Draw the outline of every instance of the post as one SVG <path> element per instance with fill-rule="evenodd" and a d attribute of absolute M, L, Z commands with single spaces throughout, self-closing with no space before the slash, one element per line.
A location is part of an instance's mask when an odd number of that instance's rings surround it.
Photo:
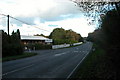
<path fill-rule="evenodd" d="M 7 23 L 8 31 L 8 36 L 9 34 L 9 15 L 7 15 L 8 19 Z"/>

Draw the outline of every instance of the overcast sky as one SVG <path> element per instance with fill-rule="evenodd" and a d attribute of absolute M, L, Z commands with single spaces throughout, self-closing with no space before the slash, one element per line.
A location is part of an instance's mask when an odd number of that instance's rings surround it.
<path fill-rule="evenodd" d="M 93 25 L 89 26 L 88 23 L 87 19 L 84 15 L 83 13 L 77 5 L 73 2 L 69 0 L 0 0 L 0 14 L 4 14 L 9 15 L 26 22 L 32 25 L 30 26 L 10 18 L 10 33 L 14 30 L 19 29 L 21 33 L 21 35 L 28 35 L 41 34 L 41 33 L 45 35 L 49 35 L 51 31 L 55 28 L 61 28 L 61 27 L 67 30 L 70 29 L 71 29 L 76 32 L 80 34 L 84 37 L 88 35 L 89 32 L 93 32 L 95 28 L 95 26 Z M 2 30 L 7 31 L 6 22 L 7 24 L 7 18 L 3 16 L 0 15 L 0 29 L 4 29 Z M 41 30 L 35 27 L 38 27 L 45 30 Z M 43 31 L 46 30 L 48 31 Z"/>

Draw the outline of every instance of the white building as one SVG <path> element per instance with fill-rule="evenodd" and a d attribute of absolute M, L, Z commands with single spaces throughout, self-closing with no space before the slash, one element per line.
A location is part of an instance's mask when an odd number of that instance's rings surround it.
<path fill-rule="evenodd" d="M 44 44 L 51 44 L 53 40 L 42 36 L 31 36 L 25 35 L 21 35 L 21 42 L 24 44 L 39 43 Z"/>

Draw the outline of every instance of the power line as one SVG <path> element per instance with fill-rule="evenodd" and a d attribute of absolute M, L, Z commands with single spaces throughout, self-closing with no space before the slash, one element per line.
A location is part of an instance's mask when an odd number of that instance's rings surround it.
<path fill-rule="evenodd" d="M 13 19 L 14 19 L 25 24 L 30 25 L 32 25 L 24 21 L 18 19 L 11 16 L 9 17 Z"/>
<path fill-rule="evenodd" d="M 43 29 L 40 28 L 36 26 L 33 26 L 33 25 L 23 21 L 18 19 L 11 16 L 10 17 L 16 20 L 25 24 L 30 25 L 36 28 L 46 31 L 50 32 L 50 31 Z"/>
<path fill-rule="evenodd" d="M 43 29 L 42 29 L 38 27 L 28 23 L 24 21 L 18 19 L 11 16 L 10 17 L 18 21 L 23 23 L 34 27 L 42 30 L 50 32 L 50 31 Z"/>
<path fill-rule="evenodd" d="M 43 29 L 40 28 L 36 26 L 32 26 L 34 27 L 45 31 L 50 32 L 50 31 Z"/>
<path fill-rule="evenodd" d="M 14 17 L 10 16 L 9 17 L 18 21 L 25 24 L 32 26 L 41 30 L 43 30 L 49 32 L 50 32 L 50 31 L 43 29 L 33 25 L 26 22 L 18 19 Z M 8 15 L 2 14 L 0 14 L 1 15 L 8 17 Z"/>
<path fill-rule="evenodd" d="M 6 16 L 8 15 L 2 14 L 0 12 L 0 15 L 5 16 Z"/>

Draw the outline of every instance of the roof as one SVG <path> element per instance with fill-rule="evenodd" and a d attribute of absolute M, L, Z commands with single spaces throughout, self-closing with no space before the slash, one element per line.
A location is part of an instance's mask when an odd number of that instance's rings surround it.
<path fill-rule="evenodd" d="M 49 40 L 49 39 L 42 36 L 33 36 L 21 35 L 21 40 Z"/>

